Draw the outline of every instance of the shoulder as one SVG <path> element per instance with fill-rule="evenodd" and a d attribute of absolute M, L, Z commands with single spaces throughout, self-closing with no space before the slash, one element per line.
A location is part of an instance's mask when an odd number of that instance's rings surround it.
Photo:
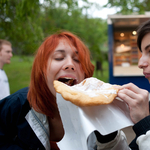
<path fill-rule="evenodd" d="M 27 95 L 28 91 L 28 87 L 27 87 L 25 88 L 24 88 L 18 91 L 13 94 L 12 94 L 1 100 L 0 101 L 0 109 L 2 110 L 6 109 L 10 109 L 11 111 L 11 109 L 20 108 L 20 109 L 25 105 L 30 105 L 28 104 Z"/>
<path fill-rule="evenodd" d="M 1 69 L 0 70 L 0 77 L 4 77 L 2 76 L 6 75 L 5 71 Z"/>
<path fill-rule="evenodd" d="M 14 93 L 9 96 L 8 97 L 8 98 L 12 99 L 19 98 L 17 97 L 22 98 L 27 98 L 27 94 L 29 89 L 30 88 L 26 87 L 22 89 L 21 89 Z"/>
<path fill-rule="evenodd" d="M 3 126 L 5 125 L 9 125 L 12 126 L 16 124 L 16 123 L 18 124 L 19 122 L 23 122 L 25 118 L 26 115 L 31 108 L 30 107 L 29 103 L 27 99 L 28 88 L 24 88 L 20 90 L 9 96 L 5 98 L 0 101 L 0 121 Z M 10 118 L 12 119 L 7 119 Z"/>

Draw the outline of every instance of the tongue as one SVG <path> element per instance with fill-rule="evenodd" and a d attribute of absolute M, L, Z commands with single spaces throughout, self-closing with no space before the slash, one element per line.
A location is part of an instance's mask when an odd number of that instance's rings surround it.
<path fill-rule="evenodd" d="M 58 80 L 70 86 L 72 86 L 74 83 L 74 79 L 71 79 L 61 78 Z"/>
<path fill-rule="evenodd" d="M 75 80 L 71 79 L 66 82 L 64 83 L 70 86 L 72 86 L 74 81 Z"/>

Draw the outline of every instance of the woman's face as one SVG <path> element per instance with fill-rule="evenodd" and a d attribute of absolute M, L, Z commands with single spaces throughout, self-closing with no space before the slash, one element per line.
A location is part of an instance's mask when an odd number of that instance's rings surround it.
<path fill-rule="evenodd" d="M 143 73 L 146 79 L 147 78 L 149 81 L 150 84 L 150 33 L 149 33 L 147 34 L 146 34 L 142 40 L 141 45 L 142 55 L 140 59 L 138 64 L 139 68 L 143 69 Z"/>
<path fill-rule="evenodd" d="M 64 40 L 60 40 L 58 45 L 54 51 L 55 52 L 51 54 L 48 61 L 47 74 L 48 86 L 53 95 L 56 96 L 56 92 L 54 88 L 53 83 L 54 80 L 58 80 L 65 83 L 69 85 L 72 85 L 72 84 L 68 82 L 72 80 L 69 79 L 72 79 L 73 81 L 73 85 L 79 83 L 85 78 L 85 74 L 82 68 L 78 58 L 78 52 L 76 48 L 72 46 L 72 47 Z"/>

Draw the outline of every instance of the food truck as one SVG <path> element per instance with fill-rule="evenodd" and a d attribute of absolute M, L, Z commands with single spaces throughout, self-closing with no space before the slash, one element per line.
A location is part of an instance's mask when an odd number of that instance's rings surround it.
<path fill-rule="evenodd" d="M 108 20 L 107 18 L 108 26 L 108 38 L 109 54 L 108 59 L 109 57 L 109 81 L 111 84 L 115 84 L 122 85 L 131 82 L 135 84 L 139 87 L 148 90 L 150 93 L 150 85 L 148 81 L 144 76 L 143 73 L 143 69 L 139 69 L 138 66 L 138 61 L 141 55 L 141 53 L 138 48 L 136 43 L 137 35 L 136 33 L 138 26 L 149 19 L 150 19 L 150 14 L 147 14 L 143 15 L 108 15 Z"/>

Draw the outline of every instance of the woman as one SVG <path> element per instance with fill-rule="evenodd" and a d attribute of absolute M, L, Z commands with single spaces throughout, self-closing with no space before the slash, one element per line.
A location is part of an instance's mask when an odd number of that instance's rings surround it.
<path fill-rule="evenodd" d="M 52 35 L 47 38 L 38 49 L 33 65 L 31 76 L 31 80 L 29 89 L 25 88 L 19 91 L 4 99 L 0 103 L 0 149 L 49 149 L 53 149 L 53 145 L 57 146 L 48 141 L 58 142 L 64 137 L 64 131 L 63 127 L 57 106 L 56 101 L 56 93 L 53 86 L 53 80 L 68 80 L 73 78 L 75 80 L 75 84 L 80 83 L 84 78 L 93 76 L 94 67 L 90 60 L 90 56 L 89 51 L 79 38 L 69 32 L 61 32 Z"/>
<path fill-rule="evenodd" d="M 84 45 L 77 37 L 72 34 L 68 32 L 63 32 L 61 33 L 52 35 L 45 40 L 45 41 L 40 47 L 34 61 L 33 66 L 31 77 L 31 81 L 29 90 L 28 95 L 28 99 L 31 106 L 38 112 L 46 115 L 48 118 L 49 123 L 50 127 L 50 137 L 51 141 L 57 141 L 61 140 L 64 134 L 64 132 L 59 113 L 56 103 L 56 94 L 55 90 L 53 86 L 53 81 L 56 80 L 68 80 L 72 78 L 76 80 L 76 84 L 81 82 L 85 77 L 89 77 L 92 76 L 94 70 L 94 66 L 93 65 L 90 61 L 90 57 L 88 49 L 84 46 Z M 90 66 L 88 67 L 85 66 Z"/>
<path fill-rule="evenodd" d="M 90 60 L 90 56 L 89 51 L 80 39 L 71 33 L 69 32 L 61 32 L 52 35 L 47 38 L 38 49 L 33 65 L 31 76 L 31 80 L 29 89 L 27 88 L 22 89 L 15 93 L 7 97 L 0 102 L 0 149 L 52 149 L 57 149 L 55 142 L 60 141 L 64 135 L 64 131 L 63 127 L 57 106 L 56 101 L 56 93 L 53 86 L 53 81 L 56 80 L 64 81 L 65 80 L 74 79 L 76 84 L 80 83 L 84 79 L 92 76 L 94 71 L 94 67 Z"/>

